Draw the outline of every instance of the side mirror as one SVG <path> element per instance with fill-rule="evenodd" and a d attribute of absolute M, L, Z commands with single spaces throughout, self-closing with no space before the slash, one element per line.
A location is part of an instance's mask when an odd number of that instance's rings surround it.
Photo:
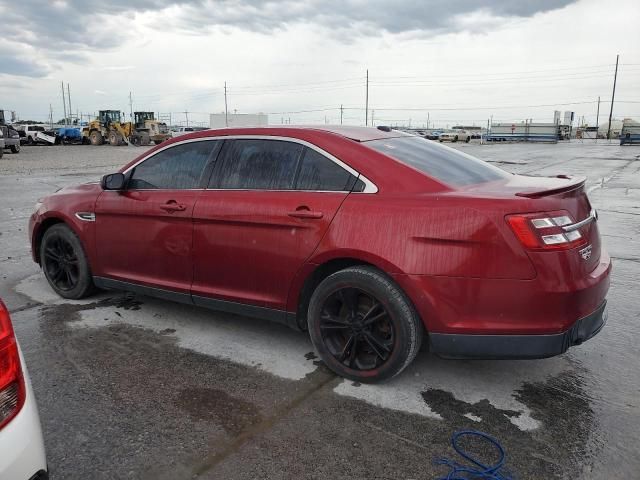
<path fill-rule="evenodd" d="M 105 190 L 122 190 L 125 185 L 125 177 L 123 173 L 116 173 L 112 174 L 108 174 L 102 177 L 101 182 L 101 187 Z"/>

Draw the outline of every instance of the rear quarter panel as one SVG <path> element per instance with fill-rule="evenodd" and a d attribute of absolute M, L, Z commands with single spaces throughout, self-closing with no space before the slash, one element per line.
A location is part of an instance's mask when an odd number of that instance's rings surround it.
<path fill-rule="evenodd" d="M 536 274 L 530 260 L 511 232 L 507 230 L 504 221 L 504 207 L 490 208 L 490 204 L 464 198 L 457 198 L 446 194 L 402 195 L 374 195 L 353 193 L 346 199 L 311 261 L 318 264 L 333 252 L 349 250 L 380 259 L 388 273 L 457 276 L 488 278 L 533 279 Z"/>

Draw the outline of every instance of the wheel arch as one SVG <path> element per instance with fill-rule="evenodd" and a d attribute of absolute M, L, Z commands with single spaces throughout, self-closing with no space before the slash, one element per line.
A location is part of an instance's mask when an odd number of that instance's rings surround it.
<path fill-rule="evenodd" d="M 372 266 L 372 264 L 364 261 L 362 259 L 350 257 L 342 257 L 338 258 L 334 258 L 318 265 L 313 265 L 306 274 L 298 289 L 290 293 L 294 302 L 289 302 L 295 308 L 297 327 L 303 331 L 307 331 L 307 313 L 311 297 L 319 284 L 330 275 L 344 269 L 358 265 L 367 265 Z"/>
<path fill-rule="evenodd" d="M 51 215 L 42 220 L 42 221 L 35 229 L 33 235 L 33 254 L 34 258 L 38 264 L 41 264 L 40 253 L 40 246 L 45 233 L 48 229 L 57 224 L 63 224 L 70 228 L 80 239 L 86 254 L 87 246 L 82 241 L 82 232 L 79 231 L 78 226 L 74 224 L 74 222 L 62 215 Z M 88 257 L 90 264 L 92 263 Z"/>
<path fill-rule="evenodd" d="M 67 224 L 62 218 L 56 217 L 48 217 L 38 226 L 34 233 L 33 240 L 33 254 L 34 258 L 38 264 L 41 264 L 40 253 L 40 247 L 45 233 L 48 229 L 54 225 L 61 223 Z M 74 228 L 70 226 L 70 228 Z"/>
<path fill-rule="evenodd" d="M 384 259 L 366 254 L 348 250 L 341 255 L 327 256 L 322 256 L 312 259 L 303 266 L 295 278 L 289 293 L 287 308 L 288 312 L 295 312 L 297 327 L 302 330 L 307 331 L 307 313 L 310 299 L 317 286 L 330 275 L 346 268 L 361 265 L 374 267 L 390 277 L 392 272 L 398 272 L 397 267 Z M 406 290 L 405 294 L 411 300 Z"/>

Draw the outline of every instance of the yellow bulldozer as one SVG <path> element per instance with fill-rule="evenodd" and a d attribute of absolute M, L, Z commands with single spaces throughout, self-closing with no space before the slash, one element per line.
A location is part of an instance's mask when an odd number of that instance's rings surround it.
<path fill-rule="evenodd" d="M 127 144 L 132 145 L 150 145 L 150 140 L 149 131 L 137 131 L 133 122 L 123 122 L 120 110 L 100 110 L 97 118 L 82 129 L 82 135 L 84 140 L 93 145 L 101 145 L 106 142 L 114 146 Z"/>
<path fill-rule="evenodd" d="M 134 126 L 137 133 L 141 134 L 146 132 L 148 135 L 150 140 L 156 144 L 159 144 L 171 137 L 168 126 L 166 124 L 155 119 L 154 112 L 134 112 Z"/>

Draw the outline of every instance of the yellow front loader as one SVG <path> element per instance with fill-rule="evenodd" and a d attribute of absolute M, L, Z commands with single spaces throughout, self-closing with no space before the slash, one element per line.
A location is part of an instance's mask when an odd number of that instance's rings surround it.
<path fill-rule="evenodd" d="M 150 141 L 148 132 L 138 132 L 132 122 L 122 122 L 121 112 L 118 110 L 103 110 L 99 112 L 99 116 L 82 129 L 82 134 L 87 143 L 94 145 L 101 145 L 106 142 L 114 146 L 127 144 L 132 145 L 149 145 Z"/>

